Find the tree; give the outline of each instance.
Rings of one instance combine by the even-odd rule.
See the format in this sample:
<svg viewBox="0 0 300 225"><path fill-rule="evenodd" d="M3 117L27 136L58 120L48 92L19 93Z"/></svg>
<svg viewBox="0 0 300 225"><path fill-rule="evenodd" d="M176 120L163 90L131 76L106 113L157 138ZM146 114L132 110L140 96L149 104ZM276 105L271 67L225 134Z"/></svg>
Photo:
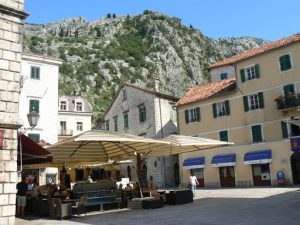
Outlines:
<svg viewBox="0 0 300 225"><path fill-rule="evenodd" d="M115 18L116 18L116 14L113 14L112 17Z"/></svg>
<svg viewBox="0 0 300 225"><path fill-rule="evenodd" d="M190 23L190 28L193 29L193 27Z"/></svg>
<svg viewBox="0 0 300 225"><path fill-rule="evenodd" d="M111 13L108 13L106 17L109 18L111 18L111 16L112 18Z"/></svg>
<svg viewBox="0 0 300 225"><path fill-rule="evenodd" d="M78 38L79 34L79 32L77 28L74 33L75 38Z"/></svg>
<svg viewBox="0 0 300 225"><path fill-rule="evenodd" d="M65 33L63 28L61 26L59 33L60 38L61 37L65 36Z"/></svg>

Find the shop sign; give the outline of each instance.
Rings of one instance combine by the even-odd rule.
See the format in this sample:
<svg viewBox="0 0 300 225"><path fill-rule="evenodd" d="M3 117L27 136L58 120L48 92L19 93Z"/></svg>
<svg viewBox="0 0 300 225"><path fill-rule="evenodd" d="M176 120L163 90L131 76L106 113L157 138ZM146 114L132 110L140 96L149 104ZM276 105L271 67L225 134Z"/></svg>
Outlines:
<svg viewBox="0 0 300 225"><path fill-rule="evenodd" d="M4 130L0 130L0 149L3 149L4 145Z"/></svg>
<svg viewBox="0 0 300 225"><path fill-rule="evenodd" d="M298 137L292 137L290 138L291 146L291 150L294 152L300 152L300 136L296 136Z"/></svg>

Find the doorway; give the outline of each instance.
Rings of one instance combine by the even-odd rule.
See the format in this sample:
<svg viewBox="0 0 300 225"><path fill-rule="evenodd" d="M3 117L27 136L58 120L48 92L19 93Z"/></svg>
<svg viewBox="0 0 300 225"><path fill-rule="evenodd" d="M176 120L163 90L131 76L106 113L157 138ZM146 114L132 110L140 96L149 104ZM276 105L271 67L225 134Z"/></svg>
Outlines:
<svg viewBox="0 0 300 225"><path fill-rule="evenodd" d="M76 179L75 177L76 181L83 181L84 179L84 170L82 169L75 169L75 173Z"/></svg>
<svg viewBox="0 0 300 225"><path fill-rule="evenodd" d="M219 167L220 179L221 187L235 187L235 178L234 167L232 166L229 166L225 167Z"/></svg>
<svg viewBox="0 0 300 225"><path fill-rule="evenodd" d="M292 176L293 180L293 184L298 185L300 184L300 154L298 151L296 154L296 152L292 154L290 159L291 163Z"/></svg>
<svg viewBox="0 0 300 225"><path fill-rule="evenodd" d="M253 180L254 186L270 186L271 184L270 170L269 163L265 164L252 164L252 168Z"/></svg>

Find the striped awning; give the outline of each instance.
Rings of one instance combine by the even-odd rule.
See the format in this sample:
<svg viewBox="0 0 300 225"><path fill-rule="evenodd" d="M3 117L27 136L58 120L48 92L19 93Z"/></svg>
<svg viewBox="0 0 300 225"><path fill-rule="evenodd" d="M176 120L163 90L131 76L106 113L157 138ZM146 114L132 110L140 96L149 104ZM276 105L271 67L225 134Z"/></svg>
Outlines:
<svg viewBox="0 0 300 225"><path fill-rule="evenodd" d="M205 157L197 157L195 158L189 158L184 160L183 165L183 169L189 169L204 168L205 166Z"/></svg>
<svg viewBox="0 0 300 225"><path fill-rule="evenodd" d="M244 164L263 164L268 163L272 161L272 154L271 150L262 150L258 151L255 151L249 152L244 155Z"/></svg>
<svg viewBox="0 0 300 225"><path fill-rule="evenodd" d="M232 166L236 165L236 154L233 153L231 154L217 155L212 158L211 166L214 167L219 167Z"/></svg>

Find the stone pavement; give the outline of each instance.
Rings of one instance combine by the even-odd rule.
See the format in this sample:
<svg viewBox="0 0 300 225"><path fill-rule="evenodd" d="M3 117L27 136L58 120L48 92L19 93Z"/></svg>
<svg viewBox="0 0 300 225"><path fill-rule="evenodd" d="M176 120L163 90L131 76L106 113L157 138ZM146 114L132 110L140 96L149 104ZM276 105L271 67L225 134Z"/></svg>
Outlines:
<svg viewBox="0 0 300 225"><path fill-rule="evenodd" d="M73 225L90 225L94 224L105 225L195 225L300 225L299 213L300 199L300 187L291 187L289 188L250 188L244 189L240 188L226 189L205 189L197 190L195 200L193 203L181 205L167 205L163 208L158 209L138 210L132 210L124 209L101 212L89 212L87 216L76 217L62 221L45 218L33 218L27 217L23 219L17 218L16 225L52 225L56 224Z"/></svg>

